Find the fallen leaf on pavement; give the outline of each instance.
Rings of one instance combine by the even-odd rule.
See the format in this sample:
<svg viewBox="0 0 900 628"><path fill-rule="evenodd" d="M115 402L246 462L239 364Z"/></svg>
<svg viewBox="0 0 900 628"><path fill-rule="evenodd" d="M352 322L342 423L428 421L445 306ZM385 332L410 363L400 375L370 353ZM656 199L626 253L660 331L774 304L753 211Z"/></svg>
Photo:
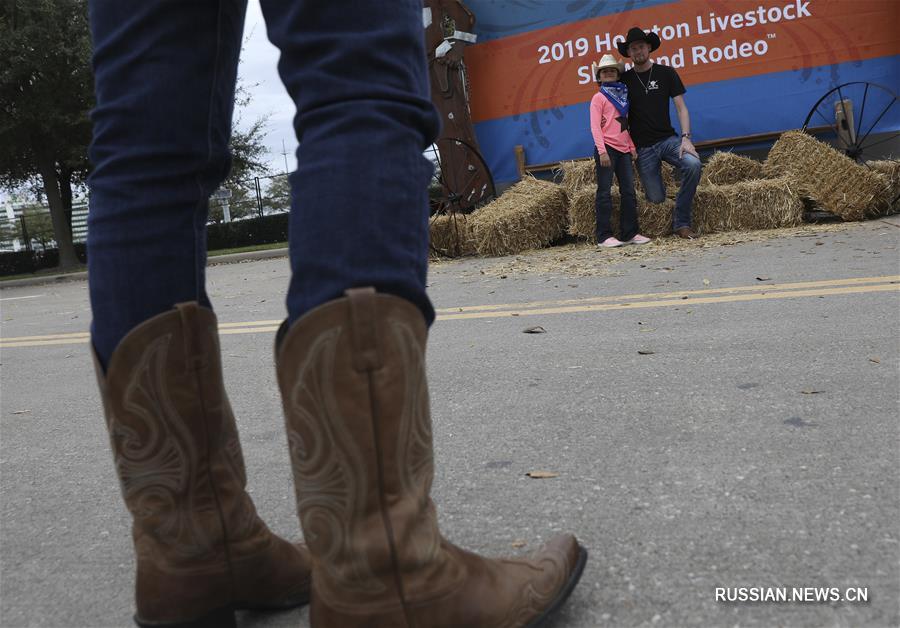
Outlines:
<svg viewBox="0 0 900 628"><path fill-rule="evenodd" d="M523 330L523 333L534 334L546 333L546 331L543 327L539 326L533 326Z"/></svg>
<svg viewBox="0 0 900 628"><path fill-rule="evenodd" d="M521 548L526 546L527 542L524 540L519 539L517 540L512 541L511 546L514 548Z"/></svg>
<svg viewBox="0 0 900 628"><path fill-rule="evenodd" d="M822 390L806 389L801 391L802 394L806 394L809 395L823 393L826 391Z"/></svg>
<svg viewBox="0 0 900 628"><path fill-rule="evenodd" d="M545 479L558 477L559 473L551 471L541 470L537 470L535 471L531 471L526 473L527 476L535 479Z"/></svg>
<svg viewBox="0 0 900 628"><path fill-rule="evenodd" d="M869 361L877 364L880 364L880 358L876 357L871 357L870 356Z"/></svg>
<svg viewBox="0 0 900 628"><path fill-rule="evenodd" d="M648 350L638 350L638 354L641 355L653 355L654 353L654 351Z"/></svg>
<svg viewBox="0 0 900 628"><path fill-rule="evenodd" d="M710 285L710 283L709 279L705 279L704 277L703 282L703 284L706 285Z"/></svg>
<svg viewBox="0 0 900 628"><path fill-rule="evenodd" d="M29 413L32 411L26 409L26 410L13 411L12 414L15 415L19 415Z"/></svg>
<svg viewBox="0 0 900 628"><path fill-rule="evenodd" d="M768 277L762 276L758 276L755 278L759 281L768 281L772 278Z"/></svg>

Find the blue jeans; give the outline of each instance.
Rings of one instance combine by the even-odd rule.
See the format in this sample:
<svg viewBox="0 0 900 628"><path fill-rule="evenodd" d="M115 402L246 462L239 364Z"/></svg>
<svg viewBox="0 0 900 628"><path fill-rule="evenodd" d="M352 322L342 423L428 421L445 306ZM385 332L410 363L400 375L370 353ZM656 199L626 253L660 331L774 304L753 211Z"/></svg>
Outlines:
<svg viewBox="0 0 900 628"><path fill-rule="evenodd" d="M609 167L600 166L598 150L594 147L594 156L596 168L597 188L595 203L596 225L596 235L598 244L614 235L611 226L611 214L612 210L611 187L614 173L618 182L620 194L620 233L622 242L629 240L639 233L639 227L636 204L631 155L616 150L607 145L606 150L611 162Z"/></svg>
<svg viewBox="0 0 900 628"><path fill-rule="evenodd" d="M673 230L691 226L692 204L701 173L701 163L698 158L688 154L678 157L681 141L678 137L672 136L651 146L638 148L638 170L647 200L653 203L662 203L666 198L666 191L661 172L661 162L664 161L672 165L677 169L680 180L680 187L677 195L673 220Z"/></svg>
<svg viewBox="0 0 900 628"><path fill-rule="evenodd" d="M207 199L226 177L232 161L228 146L246 0L143 0L89 0L97 102L94 121L88 251L93 343L103 363L107 363L116 345L133 327L181 302L195 300L210 307L205 288ZM338 297L349 287L370 285L416 303L430 324L435 312L425 292L428 252L427 188L433 165L421 154L437 135L439 122L429 96L420 0L357 2L351 10L342 2L311 0L261 0L270 40L282 51L278 71L296 106L295 129L299 143L297 169L290 177L293 198L289 231L291 277L287 295L288 318L292 321L318 305Z"/></svg>

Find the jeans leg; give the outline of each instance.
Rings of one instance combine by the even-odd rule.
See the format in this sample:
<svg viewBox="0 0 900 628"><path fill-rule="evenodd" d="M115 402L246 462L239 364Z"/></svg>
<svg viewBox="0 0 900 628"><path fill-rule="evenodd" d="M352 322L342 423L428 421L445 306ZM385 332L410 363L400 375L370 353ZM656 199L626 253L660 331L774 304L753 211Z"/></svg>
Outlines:
<svg viewBox="0 0 900 628"><path fill-rule="evenodd" d="M661 169L661 161L659 151L659 144L647 147L638 148L638 159L637 163L639 175L645 192L646 199L652 203L662 203L666 197L665 185L662 178Z"/></svg>
<svg viewBox="0 0 900 628"><path fill-rule="evenodd" d="M601 166L599 160L599 153L594 147L594 156L596 169L597 191L595 199L596 233L597 242L600 243L613 235L611 227L611 217L612 209L611 188L614 170L614 166L606 167Z"/></svg>
<svg viewBox="0 0 900 628"><path fill-rule="evenodd" d="M94 167L89 182L91 192L88 235L89 290L93 314L92 340L102 363L107 363L120 339L135 326L180 302L195 300L209 307L205 286L207 199L226 177L230 167L229 141L234 93L246 0L209 0L186 2L151 0L137 3L114 0L90 0L89 9L94 46L93 60L97 106L92 113L94 135L89 154Z"/></svg>
<svg viewBox="0 0 900 628"><path fill-rule="evenodd" d="M621 199L620 208L620 239L625 242L639 233L639 226L633 176L632 161L629 153L620 153L616 155L616 160L614 165L619 187Z"/></svg>
<svg viewBox="0 0 900 628"><path fill-rule="evenodd" d="M318 305L341 296L346 288L370 285L416 303L430 324L435 313L425 291L428 254L428 217L427 188L433 164L423 156L423 150L436 138L439 122L430 100L420 0L336 2L317 0L261 0L270 39L281 51L279 73L297 108L294 124L299 143L297 171L290 177L293 195L290 229L290 252L292 275L286 304L291 322Z"/></svg>
<svg viewBox="0 0 900 628"><path fill-rule="evenodd" d="M680 139L674 136L666 141L663 153L663 160L672 165L678 170L680 181L679 191L676 197L676 202L673 220L673 230L691 226L692 210L692 204L701 175L701 163L698 158L688 154L679 157Z"/></svg>

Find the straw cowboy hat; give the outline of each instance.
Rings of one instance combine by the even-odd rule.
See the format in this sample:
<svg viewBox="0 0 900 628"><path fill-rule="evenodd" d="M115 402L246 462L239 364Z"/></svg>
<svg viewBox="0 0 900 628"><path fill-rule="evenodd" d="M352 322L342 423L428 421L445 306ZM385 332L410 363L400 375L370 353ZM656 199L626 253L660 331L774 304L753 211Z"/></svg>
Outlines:
<svg viewBox="0 0 900 628"><path fill-rule="evenodd" d="M627 33L625 41L617 43L617 47L620 53L625 57L630 57L628 50L628 46L632 43L638 41L644 41L649 45L652 52L659 48L661 42L659 36L652 32L646 32L642 29L638 27L631 27Z"/></svg>
<svg viewBox="0 0 900 628"><path fill-rule="evenodd" d="M609 68L613 68L617 69L620 75L625 71L624 63L617 61L612 54L606 54L601 58L599 62L592 62L593 73L596 80L599 80L599 74L602 69Z"/></svg>

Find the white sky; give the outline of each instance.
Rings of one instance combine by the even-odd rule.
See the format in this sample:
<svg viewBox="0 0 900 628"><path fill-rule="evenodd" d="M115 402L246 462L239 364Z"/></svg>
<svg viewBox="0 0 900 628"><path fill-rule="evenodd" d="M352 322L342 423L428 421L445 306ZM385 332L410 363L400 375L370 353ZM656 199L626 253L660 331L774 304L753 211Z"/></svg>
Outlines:
<svg viewBox="0 0 900 628"><path fill-rule="evenodd" d="M240 112L236 112L235 123L244 129L259 117L269 115L265 143L269 150L269 162L274 174L285 170L285 161L283 156L282 139L287 151L287 170L293 170L296 166L295 153L297 146L292 124L295 108L280 80L277 70L279 51L268 41L264 22L258 0L249 0L244 35L244 44L239 71L240 80L250 93L252 99L248 106Z"/></svg>

